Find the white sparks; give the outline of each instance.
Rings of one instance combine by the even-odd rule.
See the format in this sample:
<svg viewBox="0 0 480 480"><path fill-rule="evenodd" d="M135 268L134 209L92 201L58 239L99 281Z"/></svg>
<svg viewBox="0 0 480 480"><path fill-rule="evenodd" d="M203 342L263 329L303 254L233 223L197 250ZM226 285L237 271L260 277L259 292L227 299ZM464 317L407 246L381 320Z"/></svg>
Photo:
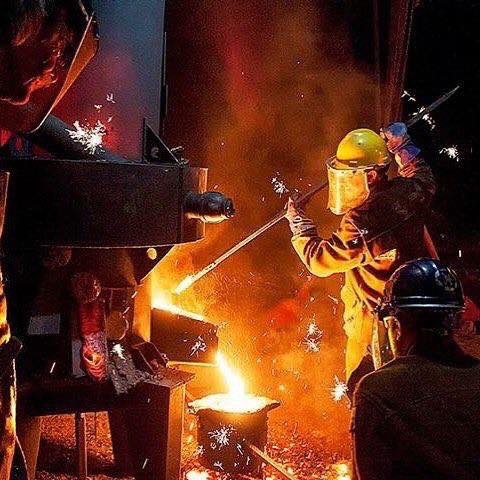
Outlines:
<svg viewBox="0 0 480 480"><path fill-rule="evenodd" d="M242 457L244 454L244 452L241 444L237 443L236 447L238 452Z"/></svg>
<svg viewBox="0 0 480 480"><path fill-rule="evenodd" d="M114 99L114 94L112 93L108 93L106 97L106 100L111 103L114 104L117 102Z"/></svg>
<svg viewBox="0 0 480 480"><path fill-rule="evenodd" d="M207 348L207 346L202 336L199 336L196 341L192 347L190 351L190 356L194 356L194 355L198 357L200 351L205 352Z"/></svg>
<svg viewBox="0 0 480 480"><path fill-rule="evenodd" d="M318 353L320 350L320 343L322 339L323 335L323 331L319 329L319 328L313 320L309 325L307 329L307 334L304 338L303 343L307 352Z"/></svg>
<svg viewBox="0 0 480 480"><path fill-rule="evenodd" d="M145 458L145 459L142 466L142 470L145 469L146 466L149 460L149 458Z"/></svg>
<svg viewBox="0 0 480 480"><path fill-rule="evenodd" d="M311 322L308 327L307 333L310 337L311 336L319 334L322 335L323 332L322 332L316 324L315 322Z"/></svg>
<svg viewBox="0 0 480 480"><path fill-rule="evenodd" d="M98 111L103 108L103 105L99 104L95 104L94 107L97 111Z"/></svg>
<svg viewBox="0 0 480 480"><path fill-rule="evenodd" d="M407 101L411 102L415 102L417 101L415 97L410 94L410 93L405 90L404 91L401 97L402 98L407 98Z"/></svg>
<svg viewBox="0 0 480 480"><path fill-rule="evenodd" d="M213 466L223 471L224 470L222 462L218 461L217 461L213 463Z"/></svg>
<svg viewBox="0 0 480 480"><path fill-rule="evenodd" d="M432 131L436 126L435 122L433 118L430 113L426 113L426 114L422 116L422 118L429 126ZM413 113L412 117L413 117L422 112L426 109L423 106Z"/></svg>
<svg viewBox="0 0 480 480"><path fill-rule="evenodd" d="M289 190L286 185L279 177L279 172L276 172L276 176L272 177L271 182L274 192L280 196L284 194L289 192Z"/></svg>
<svg viewBox="0 0 480 480"><path fill-rule="evenodd" d="M72 139L84 146L85 151L91 154L95 154L98 148L101 148L103 143L103 138L107 133L105 125L98 119L96 123L93 127L88 124L82 126L79 121L75 121L74 124L75 130L66 129Z"/></svg>
<svg viewBox="0 0 480 480"><path fill-rule="evenodd" d="M305 348L307 352L318 353L320 350L320 341L315 338L309 337L305 337L303 343L305 344Z"/></svg>
<svg viewBox="0 0 480 480"><path fill-rule="evenodd" d="M208 432L209 437L214 441L213 445L217 445L220 449L225 446L229 445L230 437L234 430L233 425L223 426L219 429Z"/></svg>
<svg viewBox="0 0 480 480"><path fill-rule="evenodd" d="M121 344L117 343L112 348L112 353L116 354L120 359L125 360L124 351L124 350Z"/></svg>
<svg viewBox="0 0 480 480"><path fill-rule="evenodd" d="M51 367L49 373L52 374L55 368L56 364L56 362L53 362Z"/></svg>
<svg viewBox="0 0 480 480"><path fill-rule="evenodd" d="M336 375L334 378L334 385L331 390L331 395L334 401L338 402L345 396L348 391L348 387L347 387L346 383L342 382Z"/></svg>
<svg viewBox="0 0 480 480"><path fill-rule="evenodd" d="M462 258L462 251L460 248L458 251L458 257L461 258Z"/></svg>
<svg viewBox="0 0 480 480"><path fill-rule="evenodd" d="M450 158L452 159L456 159L458 161L460 160L458 148L456 145L452 145L454 146L440 148L439 152L440 154L444 154Z"/></svg>

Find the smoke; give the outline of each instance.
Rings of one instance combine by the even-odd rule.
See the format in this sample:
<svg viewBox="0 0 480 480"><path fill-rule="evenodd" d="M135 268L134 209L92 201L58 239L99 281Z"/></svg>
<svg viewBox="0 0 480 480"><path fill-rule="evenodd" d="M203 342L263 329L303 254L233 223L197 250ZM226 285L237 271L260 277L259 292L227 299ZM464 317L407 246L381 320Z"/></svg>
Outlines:
<svg viewBox="0 0 480 480"><path fill-rule="evenodd" d="M237 211L236 218L221 225L207 227L206 239L198 244L175 247L154 273L155 293L171 291L183 277L204 266L283 207L288 196L275 193L271 178L280 178L290 191L306 189L326 178L325 159L334 152L338 141L352 128L373 127L374 86L367 67L354 62L345 11L335 1L210 0L199 3L194 0L179 0L171 3L169 15L169 57L170 108L167 129L168 143L185 145L193 165L209 166L209 187L233 196ZM241 372L250 390L280 399L285 405L275 413L279 420L297 421L299 429L321 431L327 440L345 446L349 412L345 400L335 403L330 396L336 377L344 378L344 344L339 296L341 278L319 279L308 276L290 245L288 226L284 223L270 230L205 277L174 301L187 308L199 311L221 327L219 333L223 350L235 369ZM308 208L308 212L317 222L321 233L328 237L339 220L326 212L326 193L322 193ZM211 388L211 373L200 373L194 387L203 395ZM308 347L308 333L313 323L322 333L317 350ZM210 381L202 384L203 377Z"/></svg>

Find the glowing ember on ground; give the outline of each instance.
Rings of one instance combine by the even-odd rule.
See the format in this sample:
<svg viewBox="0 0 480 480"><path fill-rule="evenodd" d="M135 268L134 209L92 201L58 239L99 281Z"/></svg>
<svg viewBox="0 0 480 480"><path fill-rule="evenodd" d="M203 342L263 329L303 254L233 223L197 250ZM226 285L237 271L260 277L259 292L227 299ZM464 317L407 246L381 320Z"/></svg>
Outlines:
<svg viewBox="0 0 480 480"><path fill-rule="evenodd" d="M454 145L450 147L445 147L439 150L439 154L444 154L450 158L455 159L459 162L459 154L458 147Z"/></svg>
<svg viewBox="0 0 480 480"><path fill-rule="evenodd" d="M103 138L107 133L105 125L98 119L96 123L93 127L88 124L82 125L77 121L74 122L75 130L66 130L72 139L84 146L84 150L91 154L95 154L97 150L101 148L103 143Z"/></svg>
<svg viewBox="0 0 480 480"><path fill-rule="evenodd" d="M271 182L275 193L281 196L284 194L289 192L289 190L284 182L284 181L279 178L279 172L276 172L276 176L272 177Z"/></svg>
<svg viewBox="0 0 480 480"><path fill-rule="evenodd" d="M156 309L167 311L174 314L184 316L196 320L201 321L205 320L203 315L196 313L188 311L182 308L170 303L162 298L158 297L153 299L152 303L152 307Z"/></svg>
<svg viewBox="0 0 480 480"><path fill-rule="evenodd" d="M348 388L346 384L347 383L342 382L336 375L334 378L334 385L331 390L331 395L333 399L337 402L341 400L346 394L348 392Z"/></svg>
<svg viewBox="0 0 480 480"><path fill-rule="evenodd" d="M194 282L195 278L194 275L189 275L182 280L175 289L174 292L175 294L179 294L190 287Z"/></svg>
<svg viewBox="0 0 480 480"><path fill-rule="evenodd" d="M209 480L210 478L209 473L205 471L195 470L190 470L190 471L186 473L186 480Z"/></svg>

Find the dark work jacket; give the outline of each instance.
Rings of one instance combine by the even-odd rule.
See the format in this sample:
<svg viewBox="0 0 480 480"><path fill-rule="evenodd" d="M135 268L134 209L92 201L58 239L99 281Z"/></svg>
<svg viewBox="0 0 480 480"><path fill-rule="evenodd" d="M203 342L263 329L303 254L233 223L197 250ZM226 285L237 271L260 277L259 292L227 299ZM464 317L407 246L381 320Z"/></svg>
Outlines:
<svg viewBox="0 0 480 480"><path fill-rule="evenodd" d="M480 480L480 361L464 355L465 362L446 364L417 355L409 355L394 360L362 379L355 392L352 419L352 429L354 466L358 480Z"/></svg>

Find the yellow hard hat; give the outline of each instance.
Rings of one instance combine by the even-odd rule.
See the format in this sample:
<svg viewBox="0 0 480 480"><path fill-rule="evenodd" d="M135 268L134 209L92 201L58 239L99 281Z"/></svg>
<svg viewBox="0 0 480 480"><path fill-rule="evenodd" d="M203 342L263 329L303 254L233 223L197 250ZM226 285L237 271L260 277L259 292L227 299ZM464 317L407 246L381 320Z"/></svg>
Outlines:
<svg viewBox="0 0 480 480"><path fill-rule="evenodd" d="M382 137L372 130L363 128L350 131L339 144L337 149L335 167L339 169L359 169L377 166L387 165L390 161L390 159L386 144Z"/></svg>

